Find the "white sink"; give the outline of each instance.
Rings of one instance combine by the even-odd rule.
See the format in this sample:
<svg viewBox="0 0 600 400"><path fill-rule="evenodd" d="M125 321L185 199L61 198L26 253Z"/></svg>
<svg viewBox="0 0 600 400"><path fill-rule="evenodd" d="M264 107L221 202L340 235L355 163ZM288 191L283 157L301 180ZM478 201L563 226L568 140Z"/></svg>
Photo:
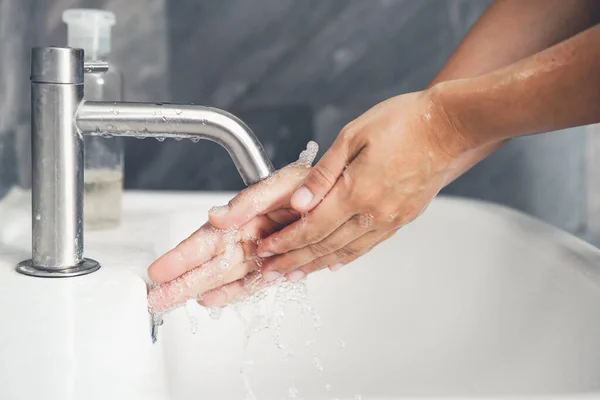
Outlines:
<svg viewBox="0 0 600 400"><path fill-rule="evenodd" d="M576 238L519 213L494 205L461 199L438 198L422 217L366 256L335 273L323 271L308 278L309 298L322 323L316 331L310 321L301 322L299 308L292 304L286 311L280 338L295 351L288 360L274 344L270 331L261 332L251 338L248 353L255 363L248 373L249 383L258 400L286 399L297 391L297 399L385 399L416 397L511 398L524 397L600 398L600 251ZM204 223L209 206L225 203L232 194L180 194L126 193L124 200L124 224L118 231L86 233L86 255L103 263L101 271L84 277L56 280L25 277L14 272L14 264L29 256L30 230L24 214L0 209L0 218L7 220L0 232L0 399L89 399L226 400L243 399L247 391L239 371L243 363L243 325L235 313L227 309L220 320L214 320L197 304L168 314L158 333L158 342L152 345L145 299L145 267L158 256ZM189 316L198 320L198 332L193 335ZM324 370L315 367L315 354Z"/></svg>

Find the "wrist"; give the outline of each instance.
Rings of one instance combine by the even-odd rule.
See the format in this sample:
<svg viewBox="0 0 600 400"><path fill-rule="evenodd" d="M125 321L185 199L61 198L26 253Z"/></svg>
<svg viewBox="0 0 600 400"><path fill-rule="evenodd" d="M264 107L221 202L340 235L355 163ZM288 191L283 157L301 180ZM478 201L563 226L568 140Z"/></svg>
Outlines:
<svg viewBox="0 0 600 400"><path fill-rule="evenodd" d="M455 88L451 86L451 81L436 84L425 90L424 93L428 100L431 115L436 129L432 129L437 141L443 144L451 153L460 154L472 151L485 144L480 142L480 138L477 137L469 125L465 123L462 113L456 113L457 104L454 93Z"/></svg>
<svg viewBox="0 0 600 400"><path fill-rule="evenodd" d="M427 90L432 103L447 123L463 141L467 150L474 150L500 141L508 138L502 124L497 123L501 110L506 110L506 106L497 103L487 92L480 89L485 82L480 82L480 79L474 78L441 82L436 84Z"/></svg>

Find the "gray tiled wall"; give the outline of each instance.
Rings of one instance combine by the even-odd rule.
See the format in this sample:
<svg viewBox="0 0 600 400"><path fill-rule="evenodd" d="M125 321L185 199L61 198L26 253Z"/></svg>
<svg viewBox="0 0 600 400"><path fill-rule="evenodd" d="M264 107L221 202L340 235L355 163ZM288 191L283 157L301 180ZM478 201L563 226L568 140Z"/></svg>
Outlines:
<svg viewBox="0 0 600 400"><path fill-rule="evenodd" d="M423 88L440 68L472 24L489 4L490 0L168 0L0 0L0 98L0 197L8 185L18 181L15 164L27 164L27 160L14 158L14 148L26 148L28 89L27 75L28 49L31 45L64 44L65 28L60 21L60 13L68 7L99 7L113 10L117 15L114 50L116 61L125 72L127 100L205 103L227 109L241 116L251 125L279 167L295 159L307 140L315 139L326 149L342 126L379 101L396 94ZM446 193L492 200L526 211L570 231L585 235L597 230L600 222L593 212L600 188L589 184L595 151L586 146L597 137L591 130L574 129L569 131L515 140L446 189ZM130 188L201 190L240 188L241 182L225 152L214 144L137 141L127 144L126 185Z"/></svg>

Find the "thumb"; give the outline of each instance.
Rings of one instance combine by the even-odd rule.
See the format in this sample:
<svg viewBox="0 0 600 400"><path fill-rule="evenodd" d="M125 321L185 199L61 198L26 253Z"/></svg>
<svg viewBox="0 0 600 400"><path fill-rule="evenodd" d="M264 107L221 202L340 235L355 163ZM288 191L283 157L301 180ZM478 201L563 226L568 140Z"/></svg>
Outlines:
<svg viewBox="0 0 600 400"><path fill-rule="evenodd" d="M313 209L327 194L333 187L343 172L350 160L348 147L343 133L338 136L338 137L327 152L323 156L319 162L313 167L300 187L294 193L290 201L292 208L299 212L307 212Z"/></svg>

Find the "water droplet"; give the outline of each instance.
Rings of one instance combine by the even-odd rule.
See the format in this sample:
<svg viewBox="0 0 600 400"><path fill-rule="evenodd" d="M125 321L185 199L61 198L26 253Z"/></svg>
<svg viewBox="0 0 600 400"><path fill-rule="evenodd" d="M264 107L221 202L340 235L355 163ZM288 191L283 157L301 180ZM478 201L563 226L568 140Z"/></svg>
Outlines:
<svg viewBox="0 0 600 400"><path fill-rule="evenodd" d="M216 307L217 308L207 308L208 313L211 318L214 319L220 319L222 315L223 309L224 308L220 308Z"/></svg>
<svg viewBox="0 0 600 400"><path fill-rule="evenodd" d="M162 120L165 122L167 122L167 120L166 116L162 116Z"/></svg>
<svg viewBox="0 0 600 400"><path fill-rule="evenodd" d="M315 369L316 369L320 372L322 372L324 369L323 365L322 365L320 360L318 356L314 356L313 359L312 363Z"/></svg>
<svg viewBox="0 0 600 400"><path fill-rule="evenodd" d="M175 137L176 142L177 141L180 141L184 138L180 137Z"/></svg>
<svg viewBox="0 0 600 400"><path fill-rule="evenodd" d="M111 124L108 124L107 126L107 130L113 130L114 128L115 127Z"/></svg>
<svg viewBox="0 0 600 400"><path fill-rule="evenodd" d="M179 115L182 113L182 110L180 109L176 109L175 112L178 116Z"/></svg>
<svg viewBox="0 0 600 400"><path fill-rule="evenodd" d="M200 138L198 137L192 137L190 140L195 143L198 143L200 140Z"/></svg>
<svg viewBox="0 0 600 400"><path fill-rule="evenodd" d="M114 136L108 133L105 133L101 135L103 138L107 138L108 139L113 137Z"/></svg>
<svg viewBox="0 0 600 400"><path fill-rule="evenodd" d="M115 116L119 115L119 111L117 109L113 109L113 113Z"/></svg>
<svg viewBox="0 0 600 400"><path fill-rule="evenodd" d="M369 213L368 212L359 216L359 225L363 228L370 228L373 224L374 216Z"/></svg>
<svg viewBox="0 0 600 400"><path fill-rule="evenodd" d="M146 138L146 136L142 135L137 135L133 137L136 137L134 138L141 140Z"/></svg>
<svg viewBox="0 0 600 400"><path fill-rule="evenodd" d="M198 321L195 317L191 315L189 311L186 303L185 307L184 305L185 312L187 316L190 323L191 332L192 334L196 334L198 330Z"/></svg>
<svg viewBox="0 0 600 400"><path fill-rule="evenodd" d="M41 215L39 214L38 213L35 217L36 220L39 221L41 220Z"/></svg>
<svg viewBox="0 0 600 400"><path fill-rule="evenodd" d="M156 140L160 142L162 142L166 139L163 137L156 137Z"/></svg>

